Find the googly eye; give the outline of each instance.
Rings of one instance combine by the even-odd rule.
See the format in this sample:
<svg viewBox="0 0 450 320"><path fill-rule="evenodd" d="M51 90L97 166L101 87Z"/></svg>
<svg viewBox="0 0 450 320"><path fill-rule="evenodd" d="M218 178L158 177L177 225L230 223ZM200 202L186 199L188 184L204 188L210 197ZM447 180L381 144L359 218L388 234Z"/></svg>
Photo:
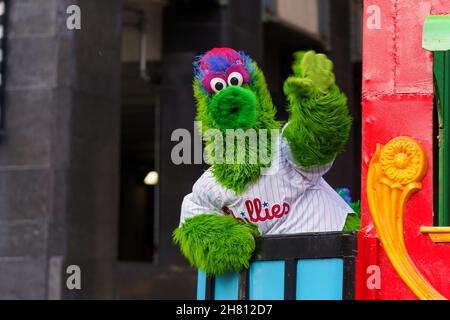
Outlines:
<svg viewBox="0 0 450 320"><path fill-rule="evenodd" d="M228 84L231 86L242 86L242 85L244 81L243 76L240 72L234 71L236 72L232 72L228 77Z"/></svg>
<svg viewBox="0 0 450 320"><path fill-rule="evenodd" d="M227 86L227 84L224 79L216 77L211 80L210 85L213 91L217 93L218 92L226 88Z"/></svg>

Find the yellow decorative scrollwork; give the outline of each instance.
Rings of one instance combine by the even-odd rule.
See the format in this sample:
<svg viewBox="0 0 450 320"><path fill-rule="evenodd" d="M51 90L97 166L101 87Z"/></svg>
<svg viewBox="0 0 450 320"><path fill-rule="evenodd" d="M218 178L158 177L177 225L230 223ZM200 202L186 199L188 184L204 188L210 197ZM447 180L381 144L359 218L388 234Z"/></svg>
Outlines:
<svg viewBox="0 0 450 320"><path fill-rule="evenodd" d="M378 144L376 152L372 158L369 167L367 181L367 190L368 202L372 218L379 238L387 255L398 274L419 299L426 299L441 300L445 299L423 276L414 264L407 251L404 239L403 228L403 217L406 204L412 194L422 188L421 182L426 172L427 166L426 155L421 145L415 140L409 137L401 136L391 140L385 146Z"/></svg>
<svg viewBox="0 0 450 320"><path fill-rule="evenodd" d="M437 227L423 226L419 230L423 233L428 234L431 240L436 243L450 243L450 227Z"/></svg>
<svg viewBox="0 0 450 320"><path fill-rule="evenodd" d="M404 185L422 180L424 174L426 169L426 159L420 146L414 141L408 141L411 139L404 137L399 137L389 142L382 150L380 157L380 163L384 174L388 180Z"/></svg>

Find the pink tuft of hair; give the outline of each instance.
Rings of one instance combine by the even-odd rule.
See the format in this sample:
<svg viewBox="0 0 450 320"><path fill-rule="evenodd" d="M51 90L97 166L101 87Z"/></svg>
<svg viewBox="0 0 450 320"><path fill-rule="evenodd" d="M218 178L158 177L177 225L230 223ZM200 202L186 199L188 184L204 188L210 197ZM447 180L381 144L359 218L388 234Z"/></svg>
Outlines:
<svg viewBox="0 0 450 320"><path fill-rule="evenodd" d="M241 61L241 63L243 62L241 56L238 52L233 49L229 48L214 48L204 54L199 64L201 70L203 71L211 69L210 61L215 59L210 59L220 57L224 58L230 63L234 63L237 61Z"/></svg>

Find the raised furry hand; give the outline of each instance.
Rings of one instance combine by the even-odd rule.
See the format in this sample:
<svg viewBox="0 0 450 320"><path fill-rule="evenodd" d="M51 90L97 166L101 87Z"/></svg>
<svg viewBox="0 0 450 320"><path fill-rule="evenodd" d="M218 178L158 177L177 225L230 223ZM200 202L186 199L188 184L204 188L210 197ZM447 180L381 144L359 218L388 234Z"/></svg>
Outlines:
<svg viewBox="0 0 450 320"><path fill-rule="evenodd" d="M202 214L188 219L173 232L173 241L180 246L181 251L193 267L199 268L209 275L220 275L228 271L234 271L239 272L244 268L248 268L250 259L255 247L255 242L254 238L259 235L258 227L253 224L247 224L230 216L221 216L214 214Z"/></svg>
<svg viewBox="0 0 450 320"><path fill-rule="evenodd" d="M316 165L323 165L333 160L338 153L342 151L348 139L352 120L348 113L346 96L338 89L333 72L333 63L323 54L318 54L313 51L295 53L293 67L293 74L284 82L284 91L289 102L288 110L290 114L288 127L284 130L284 137L288 140L295 162L306 169Z"/></svg>

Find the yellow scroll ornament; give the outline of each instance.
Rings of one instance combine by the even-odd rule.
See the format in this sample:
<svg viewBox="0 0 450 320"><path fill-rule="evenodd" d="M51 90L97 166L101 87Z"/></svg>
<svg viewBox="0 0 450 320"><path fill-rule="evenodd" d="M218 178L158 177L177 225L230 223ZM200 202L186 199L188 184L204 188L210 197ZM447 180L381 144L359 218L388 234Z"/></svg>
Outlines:
<svg viewBox="0 0 450 320"><path fill-rule="evenodd" d="M377 235L383 246L384 250L396 271L405 283L414 293L420 299L445 300L443 296L433 288L431 284L426 280L414 264L407 251L404 239L403 228L403 217L406 204L411 195L422 188L422 180L426 172L427 166L426 155L421 145L414 139L404 136L400 136L389 141L385 146L378 144L376 151L370 162L367 180L367 190L368 202L372 218L376 228Z"/></svg>

